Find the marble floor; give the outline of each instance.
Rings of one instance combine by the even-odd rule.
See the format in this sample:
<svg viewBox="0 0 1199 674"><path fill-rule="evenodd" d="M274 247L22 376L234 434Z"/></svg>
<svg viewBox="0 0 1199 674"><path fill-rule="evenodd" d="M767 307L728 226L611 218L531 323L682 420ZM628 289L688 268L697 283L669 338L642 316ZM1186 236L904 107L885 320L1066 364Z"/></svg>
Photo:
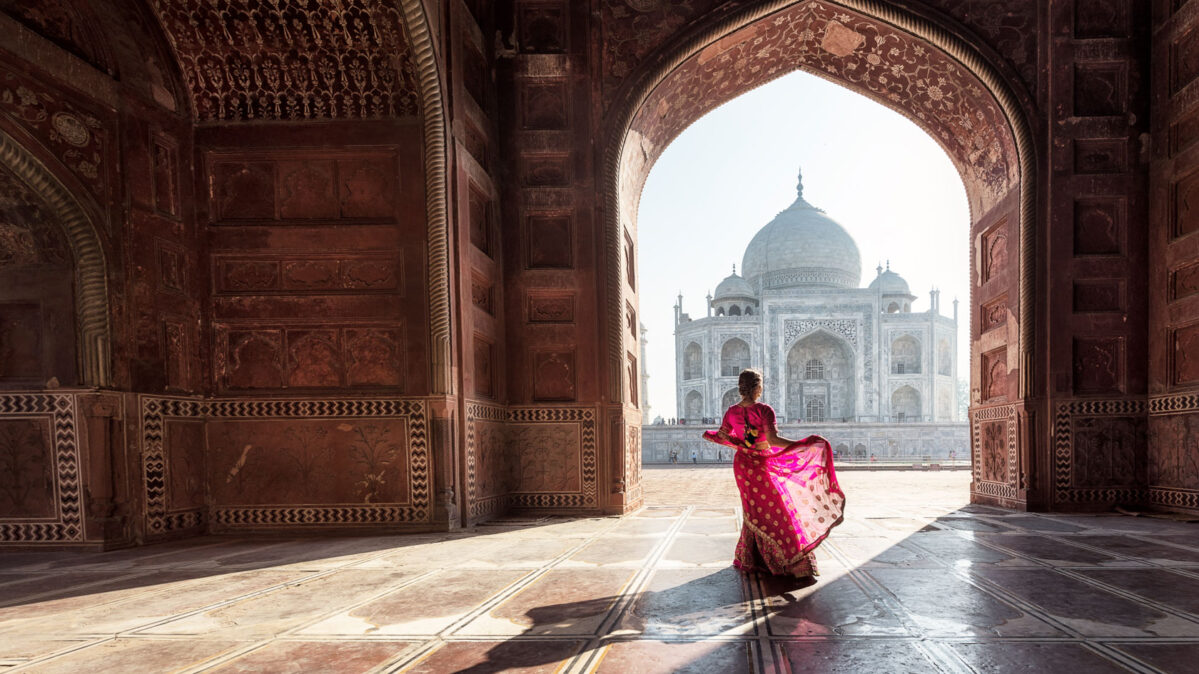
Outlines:
<svg viewBox="0 0 1199 674"><path fill-rule="evenodd" d="M513 518L453 534L343 538L212 537L103 554L0 552L0 671L117 673L166 672L815 672L1179 672L1199 670L1199 524L1122 516L1050 516L1013 513L966 504L967 472L844 472L848 518L820 550L822 574L816 583L742 576L729 566L738 528L735 491L726 466L678 466L646 469L647 508L630 517L582 519Z"/></svg>

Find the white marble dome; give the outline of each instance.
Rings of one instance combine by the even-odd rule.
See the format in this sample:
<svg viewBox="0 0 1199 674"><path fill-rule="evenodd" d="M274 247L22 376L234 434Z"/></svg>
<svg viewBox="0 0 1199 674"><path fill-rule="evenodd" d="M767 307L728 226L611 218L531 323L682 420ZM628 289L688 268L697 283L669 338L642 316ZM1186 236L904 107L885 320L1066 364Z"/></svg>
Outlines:
<svg viewBox="0 0 1199 674"><path fill-rule="evenodd" d="M746 248L742 268L743 277L754 287L761 290L796 287L858 288L861 280L861 267L859 250L851 235L837 222L803 199L802 175L797 188L798 199L757 233Z"/></svg>
<svg viewBox="0 0 1199 674"><path fill-rule="evenodd" d="M745 279L737 274L734 267L733 273L718 284L715 290L714 299L735 298L752 298L756 296L750 283Z"/></svg>

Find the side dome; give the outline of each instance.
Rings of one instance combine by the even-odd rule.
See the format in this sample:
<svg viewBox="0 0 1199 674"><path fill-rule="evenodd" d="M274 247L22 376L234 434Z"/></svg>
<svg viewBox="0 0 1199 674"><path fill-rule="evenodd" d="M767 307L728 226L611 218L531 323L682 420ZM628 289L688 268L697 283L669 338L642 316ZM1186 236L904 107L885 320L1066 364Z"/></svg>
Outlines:
<svg viewBox="0 0 1199 674"><path fill-rule="evenodd" d="M801 175L797 190L797 199L756 234L746 248L742 267L744 276L753 287L762 290L796 287L823 288L858 288L861 280L861 266L859 250L853 238L841 225L804 199Z"/></svg>
<svg viewBox="0 0 1199 674"><path fill-rule="evenodd" d="M898 274L888 269L882 272L869 284L869 289L877 291L884 295L902 295L909 296L911 295L908 283Z"/></svg>
<svg viewBox="0 0 1199 674"><path fill-rule="evenodd" d="M745 279L737 274L734 267L733 273L718 284L715 290L714 299L718 300L728 298L753 298L756 296L750 283Z"/></svg>

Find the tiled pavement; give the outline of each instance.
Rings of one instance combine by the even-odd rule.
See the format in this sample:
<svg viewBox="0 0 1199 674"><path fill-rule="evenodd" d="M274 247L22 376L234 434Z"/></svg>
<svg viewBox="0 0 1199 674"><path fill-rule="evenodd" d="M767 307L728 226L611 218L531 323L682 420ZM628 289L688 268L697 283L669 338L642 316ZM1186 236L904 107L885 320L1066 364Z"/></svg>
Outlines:
<svg viewBox="0 0 1199 674"><path fill-rule="evenodd" d="M627 519L514 519L455 534L317 539L209 538L104 554L0 553L0 670L48 672L279 672L454 671L745 672L756 671L855 672L968 671L1178 672L1199 670L1199 524L1118 516L1048 516L1011 513L966 505L967 472L845 472L848 519L820 550L822 574L817 583L741 576L729 566L737 530L735 495L727 467L647 468L647 493L656 504Z"/></svg>

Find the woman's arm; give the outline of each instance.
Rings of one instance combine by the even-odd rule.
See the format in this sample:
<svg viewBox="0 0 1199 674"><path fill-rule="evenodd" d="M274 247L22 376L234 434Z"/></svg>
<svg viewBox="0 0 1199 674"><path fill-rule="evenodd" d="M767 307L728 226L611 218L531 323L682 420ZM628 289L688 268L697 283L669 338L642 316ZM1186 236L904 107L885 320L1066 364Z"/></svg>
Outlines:
<svg viewBox="0 0 1199 674"><path fill-rule="evenodd" d="M768 440L771 446L776 447L787 447L797 441L778 436L777 429L772 429L768 434Z"/></svg>
<svg viewBox="0 0 1199 674"><path fill-rule="evenodd" d="M794 443L795 441L779 436L775 416L772 408L767 407L766 429L765 438L772 447L784 448Z"/></svg>

